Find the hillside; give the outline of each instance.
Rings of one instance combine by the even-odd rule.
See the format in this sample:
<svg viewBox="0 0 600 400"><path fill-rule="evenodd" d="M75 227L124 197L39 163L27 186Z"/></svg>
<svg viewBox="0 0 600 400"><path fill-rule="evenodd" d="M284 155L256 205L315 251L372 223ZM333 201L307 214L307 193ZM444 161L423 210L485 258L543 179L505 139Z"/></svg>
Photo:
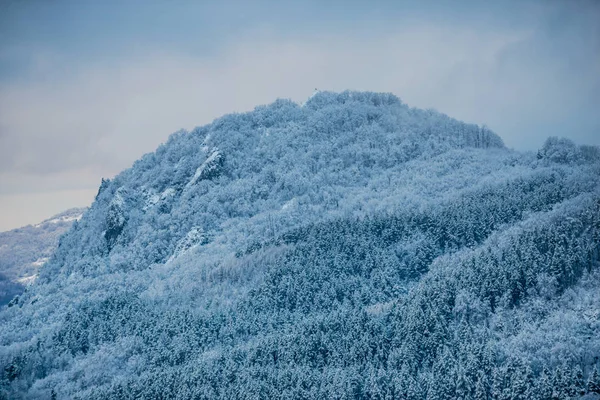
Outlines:
<svg viewBox="0 0 600 400"><path fill-rule="evenodd" d="M489 129L461 122L437 112L410 108L392 94L319 92L302 105L281 99L248 113L227 115L208 125L171 135L166 143L111 180L103 180L93 205L62 239L34 284L0 313L0 385L4 398L156 399L271 398L545 399L575 397L600 391L598 372L600 352L600 149L551 137L537 153L520 153L506 148L500 138Z"/></svg>
<svg viewBox="0 0 600 400"><path fill-rule="evenodd" d="M81 217L86 209L80 208L73 208L58 214L40 223L23 227L0 233L0 306L5 304L15 296L23 291L25 286L35 280L39 269L50 257L58 245L58 240L71 226L73 222Z"/></svg>

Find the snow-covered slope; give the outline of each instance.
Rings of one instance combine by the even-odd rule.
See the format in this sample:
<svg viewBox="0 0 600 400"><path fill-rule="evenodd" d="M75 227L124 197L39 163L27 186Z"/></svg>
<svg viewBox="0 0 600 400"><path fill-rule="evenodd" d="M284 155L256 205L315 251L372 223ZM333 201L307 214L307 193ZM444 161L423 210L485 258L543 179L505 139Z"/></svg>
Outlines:
<svg viewBox="0 0 600 400"><path fill-rule="evenodd" d="M549 391L560 398L594 390L594 370L600 356L600 331L592 288L597 287L600 228L599 149L551 138L537 154L511 151L491 130L455 120L438 112L411 108L389 93L317 92L303 106L282 99L249 113L228 115L194 131L174 133L166 143L111 180L103 181L93 205L64 237L32 286L0 314L0 364L3 368L1 386L5 397L106 399L113 398L408 398L544 398ZM564 314L570 322L551 330Z"/></svg>
<svg viewBox="0 0 600 400"><path fill-rule="evenodd" d="M57 247L60 236L69 230L73 222L81 218L86 209L80 208L74 208L63 212L35 225L31 225L5 232L0 232L0 274L3 275L5 284L12 281L12 295L5 293L0 294L3 299L0 304L5 304L14 294L22 291L21 285L31 284L37 276L39 268L46 262Z"/></svg>

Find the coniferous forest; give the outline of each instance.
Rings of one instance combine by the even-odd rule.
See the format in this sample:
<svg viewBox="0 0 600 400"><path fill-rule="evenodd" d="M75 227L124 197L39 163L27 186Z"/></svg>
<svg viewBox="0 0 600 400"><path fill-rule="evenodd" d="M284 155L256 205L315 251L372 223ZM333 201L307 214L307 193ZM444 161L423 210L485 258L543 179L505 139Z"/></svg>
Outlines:
<svg viewBox="0 0 600 400"><path fill-rule="evenodd" d="M153 153L147 154L114 178L102 180L94 203L64 236L35 283L0 310L0 399L475 399L479 400L600 398L600 149L551 136L537 152L518 152L505 147L501 138L488 128L461 122L435 111L411 108L392 94L353 92L318 92L303 105L281 99L248 113L227 115L194 130L176 132Z"/></svg>

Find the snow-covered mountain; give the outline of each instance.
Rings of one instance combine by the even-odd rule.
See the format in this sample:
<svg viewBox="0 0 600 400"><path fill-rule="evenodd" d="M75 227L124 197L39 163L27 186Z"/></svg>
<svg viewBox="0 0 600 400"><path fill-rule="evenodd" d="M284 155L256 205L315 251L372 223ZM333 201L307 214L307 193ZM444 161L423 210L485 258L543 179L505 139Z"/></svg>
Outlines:
<svg viewBox="0 0 600 400"><path fill-rule="evenodd" d="M302 105L281 99L248 113L225 116L202 128L174 133L166 143L111 180L103 180L93 205L63 238L33 284L0 313L0 354L2 395L9 398L153 399L274 398L530 399L565 398L600 392L597 370L600 353L600 149L551 137L538 153L520 153L506 148L500 138L488 129L458 121L437 112L410 108L392 94L349 92L318 92Z"/></svg>
<svg viewBox="0 0 600 400"><path fill-rule="evenodd" d="M85 208L73 208L58 214L40 223L23 227L0 233L0 305L4 304L17 294L22 292L25 286L33 282L37 276L39 268L47 261L58 245L59 237L69 230L74 221L80 219L84 212Z"/></svg>

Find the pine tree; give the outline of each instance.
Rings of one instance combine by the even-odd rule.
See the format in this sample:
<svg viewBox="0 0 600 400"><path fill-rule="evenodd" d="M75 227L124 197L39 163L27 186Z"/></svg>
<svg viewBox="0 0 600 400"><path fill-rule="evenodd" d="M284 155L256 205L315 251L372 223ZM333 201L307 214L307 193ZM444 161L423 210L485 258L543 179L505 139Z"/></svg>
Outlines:
<svg viewBox="0 0 600 400"><path fill-rule="evenodd" d="M600 375L598 372L597 366L594 366L593 372L589 374L587 385L587 392L589 393L593 393L600 394Z"/></svg>
<svg viewBox="0 0 600 400"><path fill-rule="evenodd" d="M509 398L517 400L524 400L528 399L527 389L529 385L528 372L525 366L520 360L515 360L510 363L514 366L509 370L512 371L509 376L511 381Z"/></svg>
<svg viewBox="0 0 600 400"><path fill-rule="evenodd" d="M474 399L477 400L488 400L487 380L484 374L480 373L475 386L475 390Z"/></svg>
<svg viewBox="0 0 600 400"><path fill-rule="evenodd" d="M577 390L575 380L575 371L571 369L569 365L564 364L562 369L563 373L563 393L565 397L571 398L576 396Z"/></svg>
<svg viewBox="0 0 600 400"><path fill-rule="evenodd" d="M545 366L540 374L536 387L538 398L545 400L552 398L552 384L551 380L550 373Z"/></svg>
<svg viewBox="0 0 600 400"><path fill-rule="evenodd" d="M572 373L572 379L571 379L574 395L584 395L586 391L586 387L584 379L583 372L580 366L576 365Z"/></svg>
<svg viewBox="0 0 600 400"><path fill-rule="evenodd" d="M492 376L492 399L503 399L503 393L505 386L505 367L497 367L493 369Z"/></svg>
<svg viewBox="0 0 600 400"><path fill-rule="evenodd" d="M457 398L463 399L467 399L470 394L470 383L468 378L466 375L464 370L461 368L455 372L456 379L456 383L455 394Z"/></svg>
<svg viewBox="0 0 600 400"><path fill-rule="evenodd" d="M552 400L560 400L566 398L567 396L565 384L564 373L561 367L557 366L554 372L552 380Z"/></svg>

